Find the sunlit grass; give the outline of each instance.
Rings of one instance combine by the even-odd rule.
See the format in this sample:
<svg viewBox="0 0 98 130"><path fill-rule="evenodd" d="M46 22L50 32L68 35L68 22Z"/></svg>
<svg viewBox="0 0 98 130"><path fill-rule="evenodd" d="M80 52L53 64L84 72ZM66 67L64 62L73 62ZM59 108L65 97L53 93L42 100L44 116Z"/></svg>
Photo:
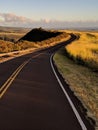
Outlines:
<svg viewBox="0 0 98 130"><path fill-rule="evenodd" d="M9 52L11 52L13 49L14 44L11 42L0 40L0 53Z"/></svg>
<svg viewBox="0 0 98 130"><path fill-rule="evenodd" d="M86 112L88 112L88 116L94 118L92 119L96 120L96 124L98 125L98 73L93 72L92 70L87 67L83 66L80 65L75 63L74 61L67 57L66 52L65 54L65 49L63 49L59 50L55 55L54 58L55 64L56 64L59 71L69 85L69 86L71 89L80 100L88 111ZM97 130L97 128L95 129Z"/></svg>
<svg viewBox="0 0 98 130"><path fill-rule="evenodd" d="M0 53L6 53L14 51L27 50L25 49L36 48L34 49L39 48L43 48L56 45L57 44L60 42L64 41L70 38L70 35L69 35L65 33L61 33L63 34L59 34L58 36L50 38L47 39L39 42L40 41L35 42L29 41L21 40L16 43L15 43L8 41L0 40Z"/></svg>
<svg viewBox="0 0 98 130"><path fill-rule="evenodd" d="M98 33L80 33L79 36L80 34L80 39L66 46L66 51L71 58L75 61L80 64L82 64L86 65L91 68L98 71Z"/></svg>

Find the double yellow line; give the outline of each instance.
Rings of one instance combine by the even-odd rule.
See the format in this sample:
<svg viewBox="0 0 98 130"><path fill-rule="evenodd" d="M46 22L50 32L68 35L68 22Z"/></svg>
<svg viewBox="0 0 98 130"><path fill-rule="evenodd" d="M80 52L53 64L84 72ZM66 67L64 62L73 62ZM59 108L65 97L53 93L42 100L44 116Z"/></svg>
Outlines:
<svg viewBox="0 0 98 130"><path fill-rule="evenodd" d="M24 63L20 65L8 79L0 88L0 99L1 99L7 90L15 79L16 77L26 64L33 58L35 58L42 54L43 54L45 53L42 53L38 54L29 59L24 62L22 62Z"/></svg>
<svg viewBox="0 0 98 130"><path fill-rule="evenodd" d="M17 68L14 72L9 78L3 85L0 89L0 100L2 97L5 93L14 80L19 73L22 69L30 60L30 59L26 61Z"/></svg>

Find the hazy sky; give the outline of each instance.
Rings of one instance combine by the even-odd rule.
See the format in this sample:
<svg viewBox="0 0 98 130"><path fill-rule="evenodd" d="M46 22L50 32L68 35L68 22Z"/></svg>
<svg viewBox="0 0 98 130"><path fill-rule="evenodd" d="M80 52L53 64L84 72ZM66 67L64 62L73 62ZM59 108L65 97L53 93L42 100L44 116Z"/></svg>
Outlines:
<svg viewBox="0 0 98 130"><path fill-rule="evenodd" d="M58 22L65 21L82 21L86 22L91 21L98 21L98 0L0 0L0 21L3 22L5 21L3 20L7 20L4 22L8 22L8 16L10 21L12 20L16 21L14 20L19 20L19 18L25 21L26 19L23 19L22 16L28 18L30 18L26 20L28 21L29 19L33 20L34 21L38 21L45 20L45 22L54 21L60 21ZM13 19L12 18L12 13L13 15ZM11 15L9 15L10 13Z"/></svg>

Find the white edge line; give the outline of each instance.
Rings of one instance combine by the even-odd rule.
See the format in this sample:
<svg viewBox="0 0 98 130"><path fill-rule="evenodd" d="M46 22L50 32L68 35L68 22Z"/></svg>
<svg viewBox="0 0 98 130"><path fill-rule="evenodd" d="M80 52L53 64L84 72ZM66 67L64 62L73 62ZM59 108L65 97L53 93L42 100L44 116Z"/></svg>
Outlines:
<svg viewBox="0 0 98 130"><path fill-rule="evenodd" d="M75 115L82 129L83 130L87 130L87 129L79 114L74 105L69 96L64 88L64 87L61 82L58 76L57 75L57 74L52 63L52 59L54 54L52 54L50 58L50 63L55 76L61 88L64 93L64 94L66 97Z"/></svg>

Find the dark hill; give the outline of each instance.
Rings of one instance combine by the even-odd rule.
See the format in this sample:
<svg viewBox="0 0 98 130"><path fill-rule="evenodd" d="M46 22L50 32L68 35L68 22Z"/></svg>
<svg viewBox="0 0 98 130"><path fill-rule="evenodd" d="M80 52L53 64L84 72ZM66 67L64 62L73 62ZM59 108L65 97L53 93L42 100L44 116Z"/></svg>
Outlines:
<svg viewBox="0 0 98 130"><path fill-rule="evenodd" d="M55 37L61 33L59 32L55 32L47 31L41 28L36 28L34 29L29 32L23 37L18 41L22 40L33 41L33 42L42 41L52 37Z"/></svg>

